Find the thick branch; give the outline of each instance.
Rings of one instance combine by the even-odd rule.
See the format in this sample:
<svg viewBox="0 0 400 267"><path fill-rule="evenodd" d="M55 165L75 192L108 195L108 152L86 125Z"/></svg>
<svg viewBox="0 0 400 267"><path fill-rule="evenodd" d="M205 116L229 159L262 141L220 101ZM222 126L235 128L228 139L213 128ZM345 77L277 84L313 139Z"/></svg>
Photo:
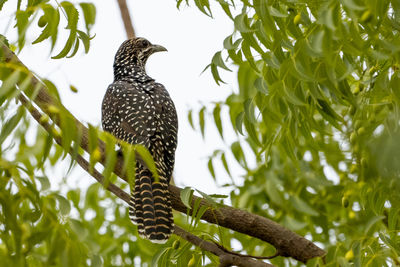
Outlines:
<svg viewBox="0 0 400 267"><path fill-rule="evenodd" d="M122 19L124 24L125 29L128 39L135 37L135 32L133 27L126 0L117 0L121 14Z"/></svg>
<svg viewBox="0 0 400 267"><path fill-rule="evenodd" d="M186 231L180 227L176 225L174 227L174 234L201 248L201 249L212 253L220 258L221 266L232 266L234 265L248 267L273 267L273 265L250 258L246 255L238 255L229 251L222 249L216 244L202 239ZM21 94L19 96L19 100L29 111L34 119L47 131L51 134L52 128L49 123L41 121L42 114L30 104L28 100ZM80 166L100 183L104 186L105 178L95 169L90 171L90 165L81 155L77 155L75 160ZM127 203L129 203L130 199L130 195L111 182L105 188ZM53 137L58 145L62 146L61 137L53 136ZM73 157L72 148L69 153Z"/></svg>
<svg viewBox="0 0 400 267"><path fill-rule="evenodd" d="M275 246L280 255L292 257L302 262L306 262L311 258L324 256L326 252L318 247L308 240L272 221L266 218L245 211L222 205L217 209L213 209L207 201L203 199L200 204L211 207L203 214L202 219L208 222L222 226L247 235L258 238ZM32 99L45 113L49 113L48 110L49 105L54 105L67 110L49 94L47 89L44 85L36 86L41 84L39 80L32 76L31 85L24 91L28 96L32 96L35 90L36 97ZM187 209L182 202L180 198L180 188L170 185L169 188L172 198L172 207L176 210L186 213ZM85 151L89 152L88 141L88 129L71 114L69 113L71 117L75 120L77 128L81 133L80 145ZM19 59L4 44L2 47L6 62L13 63L28 70ZM119 159L114 170L115 174L124 179L127 180L122 170L123 162ZM105 147L103 142L99 139L99 148L102 153L100 163L105 165ZM198 198L195 196L193 202ZM58 120L54 121L59 124Z"/></svg>

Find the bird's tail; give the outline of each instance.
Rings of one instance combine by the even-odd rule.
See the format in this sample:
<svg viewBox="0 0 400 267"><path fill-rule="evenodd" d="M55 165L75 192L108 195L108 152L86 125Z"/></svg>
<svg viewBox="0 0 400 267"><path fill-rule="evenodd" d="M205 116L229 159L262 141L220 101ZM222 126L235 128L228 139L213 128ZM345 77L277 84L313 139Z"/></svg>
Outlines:
<svg viewBox="0 0 400 267"><path fill-rule="evenodd" d="M135 181L135 189L131 188L131 196L129 208L129 215L133 223L138 224L138 231L140 236L149 240L155 243L164 243L167 241L173 230L173 217L168 188L168 180L165 178L160 176L159 182L155 182L152 178L151 172L147 169L143 168L138 170Z"/></svg>

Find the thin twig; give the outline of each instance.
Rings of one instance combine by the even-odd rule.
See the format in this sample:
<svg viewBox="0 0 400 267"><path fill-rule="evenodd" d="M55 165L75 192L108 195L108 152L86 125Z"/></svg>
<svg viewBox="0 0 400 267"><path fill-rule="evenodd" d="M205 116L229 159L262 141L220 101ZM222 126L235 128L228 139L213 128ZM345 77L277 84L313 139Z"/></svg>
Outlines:
<svg viewBox="0 0 400 267"><path fill-rule="evenodd" d="M136 37L129 11L126 0L117 0L121 14L122 19L124 24L125 29L128 39Z"/></svg>

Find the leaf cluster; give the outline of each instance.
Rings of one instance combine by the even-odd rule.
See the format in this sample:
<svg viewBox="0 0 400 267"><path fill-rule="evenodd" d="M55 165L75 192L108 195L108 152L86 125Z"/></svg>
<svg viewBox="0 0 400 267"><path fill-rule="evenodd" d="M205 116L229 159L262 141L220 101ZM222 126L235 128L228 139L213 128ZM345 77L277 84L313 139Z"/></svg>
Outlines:
<svg viewBox="0 0 400 267"><path fill-rule="evenodd" d="M56 59L67 57L73 57L77 52L81 43L83 44L85 53L89 53L90 41L94 36L90 37L90 30L95 23L96 11L95 7L92 3L80 2L79 7L83 14L83 19L86 30L80 30L78 25L79 19L79 11L76 5L68 1L64 1L59 4L56 0L56 5L50 4L48 0L39 0L37 1L27 1L25 6L18 0L15 15L9 18L15 20L15 27L17 30L18 37L15 44L18 51L21 51L25 45L28 30L32 27L36 27L41 29L41 33L32 42L32 44L40 43L47 39L51 41L51 51L53 50L58 39L59 28L64 19L67 24L63 30L69 32L68 37L64 44L63 48L55 55L51 58ZM0 13L6 1L1 1L0 8ZM34 26L35 21L37 25Z"/></svg>
<svg viewBox="0 0 400 267"><path fill-rule="evenodd" d="M188 117L190 124L204 135L206 124L214 124L223 141L227 131L235 131L237 138L223 150L219 149L212 154L208 163L211 176L215 177L215 166L223 167L237 182L238 177L230 171L233 165L239 166L245 173L243 181L232 184L231 198L233 205L270 218L322 245L328 252L326 265L339 263L345 267L352 263L357 266L398 264L399 249L398 242L399 224L397 215L400 205L398 194L400 179L397 164L399 156L398 147L399 98L398 93L399 84L400 44L398 37L400 28L400 6L398 1L353 0L349 1L255 1L216 1L232 21L235 31L224 40L222 51L216 52L209 66L216 83L222 83L222 70L237 68L238 88L223 101L210 105L205 105L196 113L191 109ZM273 259L272 263L280 266L285 262L281 259ZM210 9L210 1L201 1L203 7ZM247 249L250 241L242 241L242 246ZM235 162L227 162L225 158L233 158ZM318 264L317 259L308 265Z"/></svg>

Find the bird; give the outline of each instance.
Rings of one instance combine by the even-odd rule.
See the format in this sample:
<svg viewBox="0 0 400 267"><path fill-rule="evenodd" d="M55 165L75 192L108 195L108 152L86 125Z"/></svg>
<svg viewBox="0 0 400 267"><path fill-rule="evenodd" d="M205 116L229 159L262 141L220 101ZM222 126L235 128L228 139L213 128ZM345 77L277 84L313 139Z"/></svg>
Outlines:
<svg viewBox="0 0 400 267"><path fill-rule="evenodd" d="M150 55L157 52L168 51L163 46L154 44L142 37L134 37L123 42L116 53L113 66L114 80L108 87L104 96L102 104L102 126L105 131L110 133L119 139L134 145L139 144L143 146L149 151L153 158L159 178L155 179L152 173L143 161L136 160L134 185L130 185L129 217L133 223L138 225L138 235L155 243L165 243L173 232L174 224L170 196L168 187L173 171L175 160L175 152L177 145L178 120L175 106L167 90L162 84L157 82L146 73L145 66Z"/></svg>

